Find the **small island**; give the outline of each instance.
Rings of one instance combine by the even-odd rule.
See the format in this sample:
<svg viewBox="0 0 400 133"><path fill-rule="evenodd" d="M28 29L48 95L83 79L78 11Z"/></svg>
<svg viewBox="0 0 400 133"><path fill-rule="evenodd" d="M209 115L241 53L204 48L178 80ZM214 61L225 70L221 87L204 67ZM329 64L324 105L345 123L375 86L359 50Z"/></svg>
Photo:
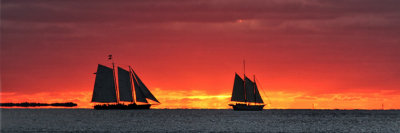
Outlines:
<svg viewBox="0 0 400 133"><path fill-rule="evenodd" d="M0 106L5 107L15 107L13 106L20 107L32 107L47 106L64 107L73 107L77 106L77 104L72 102L60 103L50 103L52 104L46 103L34 103L24 102L22 103L0 103Z"/></svg>

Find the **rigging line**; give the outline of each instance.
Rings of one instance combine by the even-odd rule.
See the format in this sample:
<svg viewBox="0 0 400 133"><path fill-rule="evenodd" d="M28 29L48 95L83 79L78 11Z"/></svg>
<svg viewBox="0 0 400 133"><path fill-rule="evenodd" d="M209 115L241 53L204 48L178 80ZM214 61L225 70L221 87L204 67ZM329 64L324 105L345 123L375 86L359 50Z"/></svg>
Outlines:
<svg viewBox="0 0 400 133"><path fill-rule="evenodd" d="M257 78L256 80L259 84L261 88L261 90L262 90L264 95L266 96L268 101L270 105L272 104L269 97L268 98L268 94L267 96L261 84Z"/></svg>

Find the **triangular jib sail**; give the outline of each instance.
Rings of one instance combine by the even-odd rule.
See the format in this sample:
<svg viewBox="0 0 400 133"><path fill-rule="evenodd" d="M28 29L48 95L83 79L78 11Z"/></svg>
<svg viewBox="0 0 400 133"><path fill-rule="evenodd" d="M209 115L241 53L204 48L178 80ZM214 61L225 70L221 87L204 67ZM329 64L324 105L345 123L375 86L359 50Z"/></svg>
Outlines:
<svg viewBox="0 0 400 133"><path fill-rule="evenodd" d="M92 102L100 102L104 103L113 102L117 102L116 92L115 88L116 89L114 81L114 78L113 69L99 64L97 69L95 82L92 99Z"/></svg>
<svg viewBox="0 0 400 133"><path fill-rule="evenodd" d="M255 84L255 102L258 103L264 103L260 94L256 83Z"/></svg>
<svg viewBox="0 0 400 133"><path fill-rule="evenodd" d="M147 102L146 98L154 101L160 103L148 89L144 84L133 70L134 69L131 69L132 73L132 77L134 77L133 79L135 86L136 96L136 100L142 102Z"/></svg>
<svg viewBox="0 0 400 133"><path fill-rule="evenodd" d="M147 102L146 97L143 93L140 87L138 82L137 81L137 76L136 78L132 72L131 74L133 78L132 78L133 80L136 99L137 102L141 102L148 103L148 100Z"/></svg>

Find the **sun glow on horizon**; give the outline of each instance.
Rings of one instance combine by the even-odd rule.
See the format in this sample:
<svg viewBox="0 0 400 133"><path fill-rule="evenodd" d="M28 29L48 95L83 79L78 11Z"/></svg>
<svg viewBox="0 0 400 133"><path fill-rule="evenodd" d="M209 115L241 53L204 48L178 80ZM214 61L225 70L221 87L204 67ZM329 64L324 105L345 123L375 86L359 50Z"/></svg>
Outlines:
<svg viewBox="0 0 400 133"><path fill-rule="evenodd" d="M265 104L265 109L381 109L383 104L385 105L385 109L399 109L400 107L396 104L397 95L385 96L386 92L380 92L369 94L352 93L340 94L329 94L318 96L313 96L302 93L278 91L268 92L271 103L268 103L265 96L262 96ZM205 91L192 90L190 91L175 91L163 90L159 88L156 88L151 91L162 104L154 105L151 108L160 109L230 109L229 104L233 104L230 100L231 96L231 92L224 93L215 95L209 94ZM28 94L8 93L1 93L1 102L40 102L44 103L63 102L74 102L78 104L78 108L92 108L97 103L90 103L92 92L87 92L83 91L81 92L52 92ZM129 103L128 101L123 103Z"/></svg>

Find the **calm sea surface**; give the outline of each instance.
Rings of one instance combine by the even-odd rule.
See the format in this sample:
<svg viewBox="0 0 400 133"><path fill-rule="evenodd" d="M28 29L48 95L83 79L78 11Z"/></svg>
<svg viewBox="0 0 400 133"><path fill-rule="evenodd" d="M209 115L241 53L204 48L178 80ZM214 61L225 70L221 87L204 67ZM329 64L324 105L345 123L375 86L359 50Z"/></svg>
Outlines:
<svg viewBox="0 0 400 133"><path fill-rule="evenodd" d="M228 110L191 110L187 109L177 110L102 110L80 109L1 109L1 132L81 132L400 132L400 110L387 110L383 111L371 110L275 110L253 111L248 112Z"/></svg>

